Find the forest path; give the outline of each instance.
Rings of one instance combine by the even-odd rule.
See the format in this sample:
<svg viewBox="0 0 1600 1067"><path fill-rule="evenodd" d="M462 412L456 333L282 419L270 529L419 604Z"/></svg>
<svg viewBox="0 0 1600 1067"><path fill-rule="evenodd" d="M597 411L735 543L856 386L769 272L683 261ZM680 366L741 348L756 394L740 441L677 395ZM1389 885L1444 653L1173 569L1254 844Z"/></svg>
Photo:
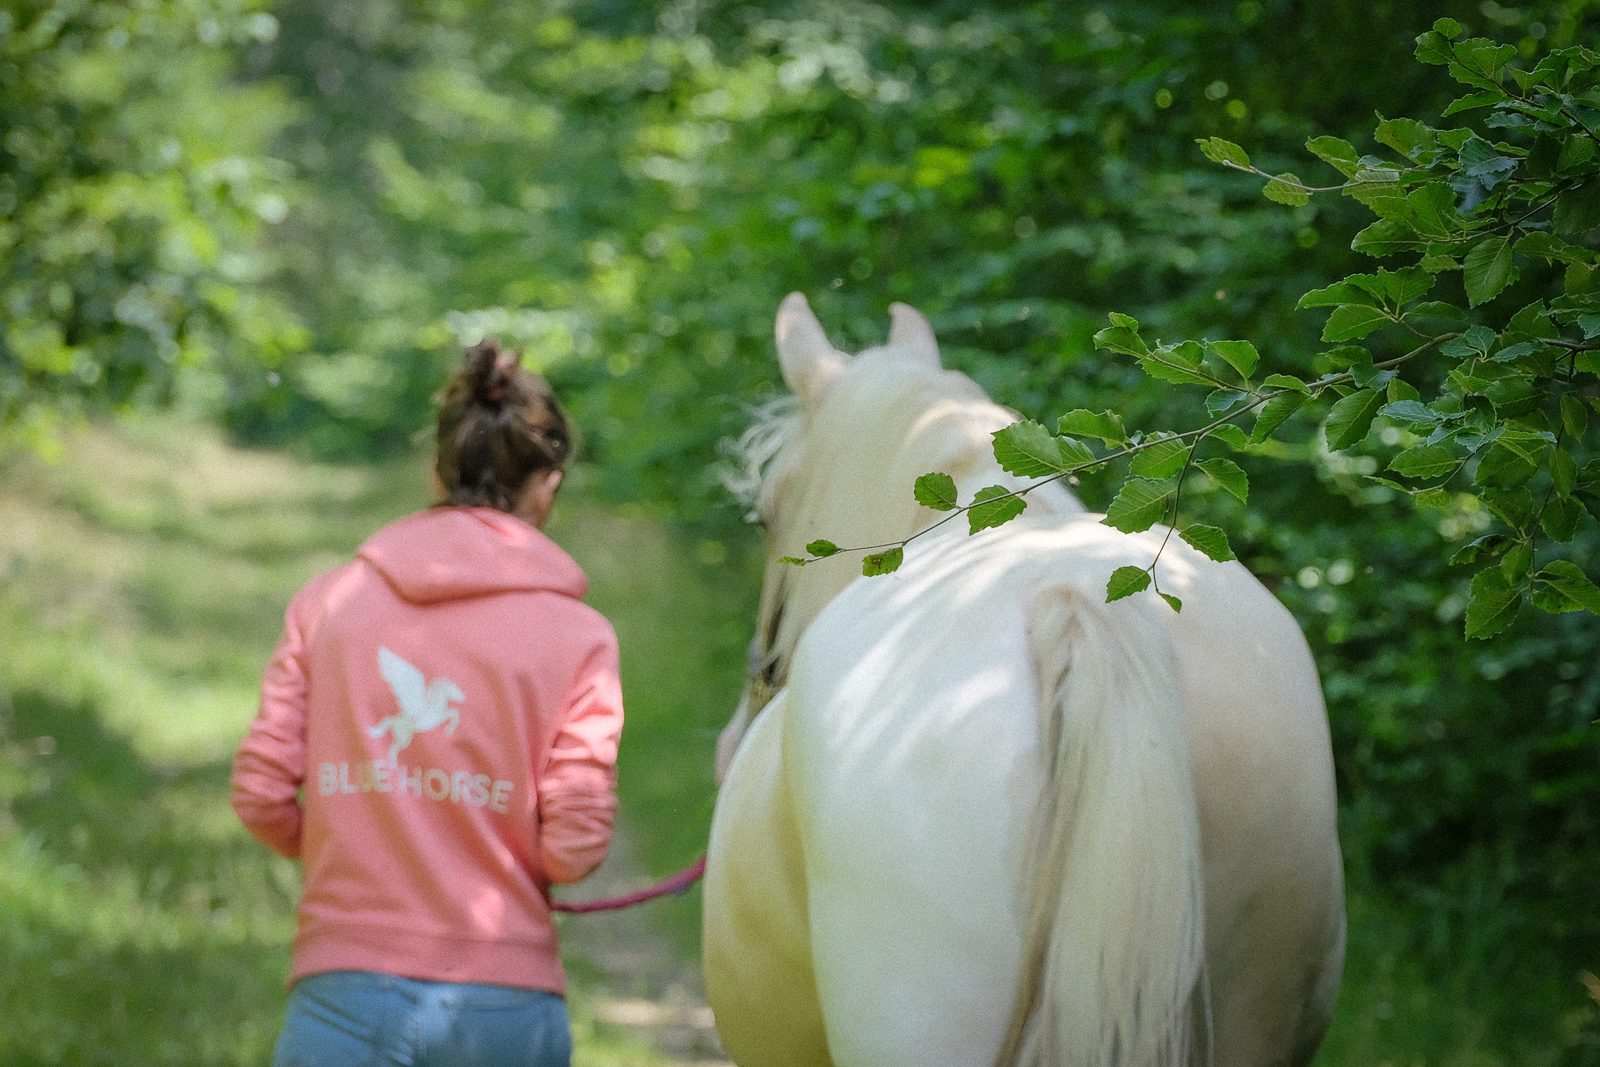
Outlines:
<svg viewBox="0 0 1600 1067"><path fill-rule="evenodd" d="M575 1042L574 1067L733 1067L722 1049L706 999L697 959L685 959L671 936L663 932L653 909L675 906L676 902L658 900L615 911L560 915L557 920L569 976L569 996ZM582 885L561 891L559 895L570 900L602 899L636 891L652 883L635 856L627 825L620 826L606 862Z"/></svg>

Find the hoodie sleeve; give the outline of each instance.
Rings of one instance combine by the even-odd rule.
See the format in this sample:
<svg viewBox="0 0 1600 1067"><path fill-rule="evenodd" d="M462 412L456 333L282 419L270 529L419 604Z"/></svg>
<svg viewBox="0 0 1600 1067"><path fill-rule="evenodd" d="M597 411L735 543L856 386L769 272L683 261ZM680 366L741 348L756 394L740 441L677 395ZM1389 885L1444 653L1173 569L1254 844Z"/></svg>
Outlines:
<svg viewBox="0 0 1600 1067"><path fill-rule="evenodd" d="M554 739L550 756L538 785L541 832L541 860L544 872L553 883L566 884L581 880L598 867L608 850L617 804L615 789L617 749L624 718L615 638L608 632L606 641L592 651L577 676L572 696Z"/></svg>
<svg viewBox="0 0 1600 1067"><path fill-rule="evenodd" d="M305 619L308 588L292 602L286 615L285 629L263 678L260 707L234 760L232 807L251 834L281 855L291 859L299 857L303 814L297 795L306 775L308 678L305 667L306 646Z"/></svg>

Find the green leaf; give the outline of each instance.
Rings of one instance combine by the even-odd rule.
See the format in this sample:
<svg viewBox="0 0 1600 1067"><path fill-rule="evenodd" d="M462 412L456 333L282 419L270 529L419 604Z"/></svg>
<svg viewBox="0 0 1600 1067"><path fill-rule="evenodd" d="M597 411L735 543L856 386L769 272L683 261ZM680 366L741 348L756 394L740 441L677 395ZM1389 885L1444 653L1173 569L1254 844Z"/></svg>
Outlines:
<svg viewBox="0 0 1600 1067"><path fill-rule="evenodd" d="M1339 342L1362 338L1383 327L1392 324L1395 320L1392 314L1382 308L1356 305L1341 305L1332 312L1323 330L1322 341Z"/></svg>
<svg viewBox="0 0 1600 1067"><path fill-rule="evenodd" d="M1251 442L1262 443L1308 400L1308 396L1303 393L1285 390L1272 396L1260 410L1251 433Z"/></svg>
<svg viewBox="0 0 1600 1067"><path fill-rule="evenodd" d="M1247 449L1249 445L1249 439L1240 427L1232 423L1227 423L1216 427L1208 433L1207 437L1223 441L1236 450L1242 451Z"/></svg>
<svg viewBox="0 0 1600 1067"><path fill-rule="evenodd" d="M1442 113L1443 118L1460 112L1500 103L1506 99L1505 93L1497 90L1469 94L1453 101ZM1502 115L1502 122L1497 123L1492 115L1487 123L1491 126L1506 125L1505 119L1522 119L1524 125L1532 125L1532 121L1519 114Z"/></svg>
<svg viewBox="0 0 1600 1067"><path fill-rule="evenodd" d="M1176 614L1182 611L1182 600L1173 595L1158 591L1158 594Z"/></svg>
<svg viewBox="0 0 1600 1067"><path fill-rule="evenodd" d="M1404 223L1407 213L1404 188L1399 184L1400 170L1387 168L1373 169L1364 167L1357 172L1355 182L1347 183L1343 188L1343 194L1363 204L1381 219Z"/></svg>
<svg viewBox="0 0 1600 1067"><path fill-rule="evenodd" d="M1519 165L1519 160L1515 157L1502 154L1498 148L1482 138L1472 135L1463 145L1458 156L1459 178L1470 178L1481 184L1485 190L1490 190L1509 179Z"/></svg>
<svg viewBox="0 0 1600 1067"><path fill-rule="evenodd" d="M1391 460L1387 468L1407 477L1431 479L1453 470L1459 464L1459 458L1449 449L1435 445L1422 445L1405 450Z"/></svg>
<svg viewBox="0 0 1600 1067"><path fill-rule="evenodd" d="M1533 516L1532 495L1525 486L1518 486L1510 489L1487 488L1481 493L1481 500L1497 516L1508 525L1519 532L1525 530Z"/></svg>
<svg viewBox="0 0 1600 1067"><path fill-rule="evenodd" d="M1494 533L1481 536L1468 544L1452 555L1449 561L1451 566L1468 565L1477 561L1482 554L1487 553L1491 556L1501 552L1509 539L1503 534Z"/></svg>
<svg viewBox="0 0 1600 1067"><path fill-rule="evenodd" d="M1311 291L1302 296L1296 304L1296 309L1324 306L1334 306L1348 303L1377 305L1378 301L1376 296L1366 289L1346 279L1321 289Z"/></svg>
<svg viewBox="0 0 1600 1067"><path fill-rule="evenodd" d="M1306 141L1306 148L1320 159L1332 166L1347 178L1353 177L1359 168L1359 155L1354 147L1343 139L1331 136L1321 136Z"/></svg>
<svg viewBox="0 0 1600 1067"><path fill-rule="evenodd" d="M1267 199L1289 206L1302 206L1310 201L1310 194L1299 177L1292 173L1286 172L1273 177L1263 188L1263 193Z"/></svg>
<svg viewBox="0 0 1600 1067"><path fill-rule="evenodd" d="M1003 525L1024 512L1027 503L1020 497L1013 495L1011 490L997 485L979 489L968 512L969 532L974 534L983 529Z"/></svg>
<svg viewBox="0 0 1600 1067"><path fill-rule="evenodd" d="M1438 510L1442 510L1449 507L1453 498L1451 493L1441 488L1436 487L1415 494L1414 501L1417 505L1432 508Z"/></svg>
<svg viewBox="0 0 1600 1067"><path fill-rule="evenodd" d="M1106 589L1106 602L1110 603L1142 591L1150 586L1151 576L1147 570L1133 566L1124 566L1116 569L1109 578Z"/></svg>
<svg viewBox="0 0 1600 1067"><path fill-rule="evenodd" d="M1494 363L1510 363L1541 350L1546 346L1538 341L1526 341L1503 348L1494 354L1491 358ZM1496 400L1497 407L1501 406L1501 402Z"/></svg>
<svg viewBox="0 0 1600 1067"><path fill-rule="evenodd" d="M1588 419L1587 412L1581 401L1571 394L1564 394L1560 401L1560 411L1563 428L1568 435L1580 438L1586 433Z"/></svg>
<svg viewBox="0 0 1600 1067"><path fill-rule="evenodd" d="M1133 455L1130 467L1131 473L1137 477L1160 479L1170 477L1182 468L1188 460L1192 448L1181 439L1175 437L1144 443Z"/></svg>
<svg viewBox="0 0 1600 1067"><path fill-rule="evenodd" d="M1206 343L1206 347L1229 364L1244 378L1248 379L1259 362L1259 354L1250 341L1215 341Z"/></svg>
<svg viewBox="0 0 1600 1067"><path fill-rule="evenodd" d="M1548 463L1554 489L1562 497L1569 497L1576 486L1577 472L1577 464L1571 453L1564 449L1558 448L1552 450Z"/></svg>
<svg viewBox="0 0 1600 1067"><path fill-rule="evenodd" d="M1550 539L1559 543L1570 542L1576 534L1579 523L1585 511L1581 503L1569 497L1557 497L1547 502L1541 514L1541 526Z"/></svg>
<svg viewBox="0 0 1600 1067"><path fill-rule="evenodd" d="M1248 394L1238 390L1230 389L1217 389L1207 396L1205 403L1208 414L1214 418L1222 416L1228 411L1238 406L1248 398Z"/></svg>
<svg viewBox="0 0 1600 1067"><path fill-rule="evenodd" d="M863 558L862 569L863 576L876 576L894 572L900 567L903 561L903 547L896 546L884 552L869 554Z"/></svg>
<svg viewBox="0 0 1600 1067"><path fill-rule="evenodd" d="M1110 448L1125 444L1129 439L1120 416L1111 411L1091 412L1085 409L1076 409L1060 417L1057 429L1059 433L1098 438Z"/></svg>
<svg viewBox="0 0 1600 1067"><path fill-rule="evenodd" d="M815 557L824 558L835 554L840 551L839 547L832 542L824 539L818 539L807 544L805 548L808 553Z"/></svg>
<svg viewBox="0 0 1600 1067"><path fill-rule="evenodd" d="M1559 233L1583 233L1600 225L1600 178L1590 177L1583 185L1562 193L1556 201L1552 227Z"/></svg>
<svg viewBox="0 0 1600 1067"><path fill-rule="evenodd" d="M1420 398L1420 393L1415 387L1402 379L1397 377L1390 380L1386 390L1386 396L1391 403L1409 400L1417 402Z"/></svg>
<svg viewBox="0 0 1600 1067"><path fill-rule="evenodd" d="M1525 235L1517 241L1514 247L1515 251L1528 256L1537 256L1552 262L1585 265L1593 263L1595 255L1588 250L1568 243L1546 231L1536 231Z"/></svg>
<svg viewBox="0 0 1600 1067"><path fill-rule="evenodd" d="M1451 64L1450 73L1458 81L1484 89L1500 89L1496 77L1503 65L1517 53L1515 47L1498 43L1486 38L1477 38L1457 43L1453 49L1456 62Z"/></svg>
<svg viewBox="0 0 1600 1067"><path fill-rule="evenodd" d="M1091 465L1097 462L1096 458L1091 450L1081 442L1069 437L1057 437L1056 442L1062 461L1069 469Z"/></svg>
<svg viewBox="0 0 1600 1067"><path fill-rule="evenodd" d="M1551 562L1534 575L1535 581L1544 583L1558 590L1584 610L1600 615L1600 588L1576 565L1564 559Z"/></svg>
<svg viewBox="0 0 1600 1067"><path fill-rule="evenodd" d="M917 502L923 506L940 511L949 511L957 507L957 487L951 475L940 472L932 472L918 477L914 484L914 496Z"/></svg>
<svg viewBox="0 0 1600 1067"><path fill-rule="evenodd" d="M1491 566L1475 575L1471 585L1471 596L1466 615L1466 637L1482 639L1490 637L1509 627L1514 620L1521 601L1521 594L1509 584L1498 566Z"/></svg>
<svg viewBox="0 0 1600 1067"><path fill-rule="evenodd" d="M1173 345L1163 345L1138 359L1140 367L1153 378L1175 384L1215 385L1213 379L1202 372L1203 348L1195 341L1186 341Z"/></svg>
<svg viewBox="0 0 1600 1067"><path fill-rule="evenodd" d="M1491 383L1482 393L1494 406L1497 417L1504 419L1515 419L1528 415L1540 405L1544 395L1531 381L1523 377L1511 377Z"/></svg>
<svg viewBox="0 0 1600 1067"><path fill-rule="evenodd" d="M1332 451L1338 451L1360 442L1366 435L1374 418L1385 402L1384 395L1373 389L1363 389L1340 400L1333 407L1324 428L1328 447Z"/></svg>
<svg viewBox="0 0 1600 1067"><path fill-rule="evenodd" d="M1193 524L1180 532L1180 538L1214 561L1223 562L1233 560L1237 558L1232 549L1226 533L1218 527L1202 524Z"/></svg>
<svg viewBox="0 0 1600 1067"><path fill-rule="evenodd" d="M1309 388L1303 380L1293 376L1275 373L1267 377L1262 384L1264 388L1282 388L1304 393L1309 392Z"/></svg>
<svg viewBox="0 0 1600 1067"><path fill-rule="evenodd" d="M1508 583L1519 584L1527 575L1533 559L1533 545L1527 541L1521 541L1508 547L1499 564L1499 568Z"/></svg>
<svg viewBox="0 0 1600 1067"><path fill-rule="evenodd" d="M1478 484L1500 489L1513 489L1525 484L1538 470L1538 462L1519 446L1502 438L1489 448L1479 461L1474 477Z"/></svg>
<svg viewBox="0 0 1600 1067"><path fill-rule="evenodd" d="M1340 345L1317 355L1316 364L1322 372L1350 370L1357 368L1373 368L1373 354L1365 347L1354 345Z"/></svg>
<svg viewBox="0 0 1600 1067"><path fill-rule="evenodd" d="M1149 351L1137 329L1137 322L1127 316L1111 313L1113 326L1098 331L1094 336L1093 341L1097 348L1104 349L1117 353L1142 357Z"/></svg>
<svg viewBox="0 0 1600 1067"><path fill-rule="evenodd" d="M1350 280L1387 300L1391 305L1398 306L1419 298L1427 293L1435 283L1435 279L1426 271L1413 265L1396 271L1380 268L1375 275L1351 275Z"/></svg>
<svg viewBox="0 0 1600 1067"><path fill-rule="evenodd" d="M1455 19L1447 17L1442 17L1433 24L1433 30L1449 40L1453 40L1462 34L1462 27Z"/></svg>
<svg viewBox="0 0 1600 1067"><path fill-rule="evenodd" d="M1408 310L1403 317L1408 320L1415 317L1436 318L1447 319L1455 321L1464 321L1467 313L1455 305L1441 301L1427 301L1416 305Z"/></svg>
<svg viewBox="0 0 1600 1067"><path fill-rule="evenodd" d="M1440 348L1441 354L1456 359L1469 359L1479 356L1487 356L1497 339L1494 330L1478 323L1469 327L1463 334L1444 343Z"/></svg>
<svg viewBox="0 0 1600 1067"><path fill-rule="evenodd" d="M1250 159L1245 150L1238 145L1218 137L1209 137L1196 140L1206 158L1215 163L1230 164L1246 169L1250 168Z"/></svg>
<svg viewBox="0 0 1600 1067"><path fill-rule="evenodd" d="M1470 305L1475 307L1493 298L1515 279L1518 273L1513 263L1513 252L1510 237L1491 237L1478 242L1467 255L1463 264L1465 285Z"/></svg>
<svg viewBox="0 0 1600 1067"><path fill-rule="evenodd" d="M1430 182L1416 188L1407 195L1407 204L1410 209L1411 219L1418 232L1434 240L1444 240L1454 237L1462 228L1455 206L1455 191L1443 182Z"/></svg>
<svg viewBox="0 0 1600 1067"><path fill-rule="evenodd" d="M1445 420L1445 416L1414 398L1410 398L1390 403L1380 409L1380 413L1388 418L1409 423L1420 432L1425 432L1427 427L1436 425Z"/></svg>
<svg viewBox="0 0 1600 1067"><path fill-rule="evenodd" d="M1382 218L1358 233L1352 241L1351 248L1366 255L1381 258L1416 249L1423 244L1423 238L1411 227L1395 219Z"/></svg>
<svg viewBox="0 0 1600 1067"><path fill-rule="evenodd" d="M1437 147L1437 140L1434 131L1417 120L1405 118L1381 119L1375 131L1375 140L1395 150L1409 159L1416 161L1425 153Z"/></svg>
<svg viewBox="0 0 1600 1067"><path fill-rule="evenodd" d="M993 433L993 455L1004 471L1023 478L1036 478L1063 472L1067 469L1058 440L1041 424L1031 421L1019 421Z"/></svg>
<svg viewBox="0 0 1600 1067"><path fill-rule="evenodd" d="M810 561L794 556L783 556L776 559L778 563L804 567Z"/></svg>
<svg viewBox="0 0 1600 1067"><path fill-rule="evenodd" d="M1444 66L1449 64L1453 57L1453 51L1448 38L1436 31L1427 31L1416 38L1415 57L1420 61L1427 64Z"/></svg>
<svg viewBox="0 0 1600 1067"><path fill-rule="evenodd" d="M1109 507L1103 523L1127 533L1137 533L1148 529L1164 518L1172 488L1169 482L1133 477L1124 484Z"/></svg>
<svg viewBox="0 0 1600 1067"><path fill-rule="evenodd" d="M1200 461L1195 465L1204 471L1224 489L1243 503L1248 499L1248 477L1240 466L1232 460L1225 458L1212 458Z"/></svg>

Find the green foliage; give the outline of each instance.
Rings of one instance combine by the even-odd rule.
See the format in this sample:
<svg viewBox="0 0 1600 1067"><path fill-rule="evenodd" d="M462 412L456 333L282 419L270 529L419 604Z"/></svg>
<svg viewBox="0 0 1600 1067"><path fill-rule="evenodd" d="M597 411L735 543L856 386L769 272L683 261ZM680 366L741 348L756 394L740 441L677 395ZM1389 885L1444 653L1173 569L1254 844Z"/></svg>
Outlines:
<svg viewBox="0 0 1600 1067"><path fill-rule="evenodd" d="M236 48L273 39L279 23L259 3L218 6L201 0L76 3L24 0L0 10L0 269L5 324L0 334L0 448L20 441L43 447L61 412L170 401L179 385L202 400L221 387L218 372L232 364L269 369L309 340L292 315L257 282L271 269L258 242L262 228L287 214L291 196L284 164L265 155L269 140L293 118L294 108L274 86L234 81Z"/></svg>
<svg viewBox="0 0 1600 1067"><path fill-rule="evenodd" d="M1129 533L1144 530L1167 515L1178 499L1178 485L1163 481L1199 468L1243 503L1249 478L1233 459L1193 460L1191 442L1250 411L1258 411L1247 450L1266 449L1307 402L1335 397L1322 424L1325 447L1335 453L1361 449L1378 421L1399 431L1378 483L1415 497L1424 508L1449 492L1464 490L1505 522L1510 533L1479 541L1464 562L1487 563L1473 580L1465 621L1467 637L1487 638L1508 629L1525 599L1548 612L1584 610L1591 581L1576 563L1554 555L1600 507L1600 461L1577 462L1591 454L1585 403L1599 403L1600 294L1590 280L1600 256L1585 237L1600 221L1589 205L1600 182L1600 157L1592 127L1600 120L1600 54L1578 46L1557 49L1526 70L1508 66L1517 49L1480 38L1457 41L1459 23L1443 18L1418 38L1417 56L1477 91L1448 105L1443 113L1482 112L1478 126L1437 129L1412 119L1381 119L1373 138L1403 158L1398 162L1360 156L1341 138L1312 138L1306 147L1347 178L1335 189L1362 201L1380 219L1356 235L1351 248L1373 257L1412 259L1409 265L1350 275L1301 296L1298 308L1331 307L1320 339L1340 346L1318 356L1326 373L1310 383L1279 373L1252 385L1260 353L1244 341L1147 343L1135 318L1116 312L1094 341L1106 350L1132 358L1148 376L1166 384L1212 387L1204 407L1218 421L1185 435L1155 434L1096 458L1035 422L1021 421L995 434L995 457L1005 470L1022 477L1051 480L1132 455L1128 477L1108 508L1106 522ZM1266 198L1292 206L1307 202L1314 191L1292 175L1267 176L1238 145L1215 136L1198 139L1208 160L1268 177ZM1447 299L1424 302L1443 274L1459 271L1467 308ZM1543 273L1541 287L1507 294L1524 273L1518 259L1565 267ZM1099 429L1122 423L1076 411L1061 424ZM1130 583L1114 576L1107 599L1129 595ZM1464 325L1476 308L1490 320ZM1479 130L1512 139L1491 143ZM1195 547L1216 543L1204 533Z"/></svg>

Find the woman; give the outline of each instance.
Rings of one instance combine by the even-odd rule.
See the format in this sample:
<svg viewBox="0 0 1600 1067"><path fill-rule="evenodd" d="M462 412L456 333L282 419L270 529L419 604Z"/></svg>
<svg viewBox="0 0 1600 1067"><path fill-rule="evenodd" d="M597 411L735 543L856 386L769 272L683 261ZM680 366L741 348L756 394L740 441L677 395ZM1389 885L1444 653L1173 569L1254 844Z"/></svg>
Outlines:
<svg viewBox="0 0 1600 1067"><path fill-rule="evenodd" d="M474 347L444 392L437 425L436 506L378 530L350 562L311 581L288 607L285 631L264 679L260 709L235 759L233 807L256 838L305 867L287 1013L273 1067L370 1063L567 1067L572 1052L562 968L549 906L550 885L579 881L598 866L607 851L615 809L615 762L622 715L616 639L607 620L580 602L588 581L570 557L541 533L572 449L571 429L545 382L492 341Z"/></svg>

